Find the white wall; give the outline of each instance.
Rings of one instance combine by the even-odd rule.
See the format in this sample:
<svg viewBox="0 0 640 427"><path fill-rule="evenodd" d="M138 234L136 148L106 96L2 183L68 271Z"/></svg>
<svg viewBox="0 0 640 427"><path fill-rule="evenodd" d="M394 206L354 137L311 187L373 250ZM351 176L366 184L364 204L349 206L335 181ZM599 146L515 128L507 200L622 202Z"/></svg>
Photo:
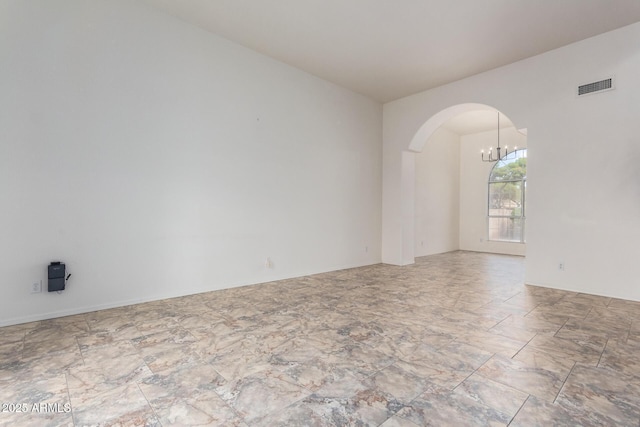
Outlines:
<svg viewBox="0 0 640 427"><path fill-rule="evenodd" d="M415 243L406 241L413 217L407 214L410 203L402 186L413 179L402 160L414 136L430 117L451 106L472 102L489 105L509 116L516 128L528 128L528 196L526 281L532 284L631 299L640 301L640 265L637 261L640 236L640 148L640 79L640 23L632 25L525 60L402 99L384 105L383 150L383 262L407 263L406 247L413 248ZM577 98L575 94L577 85L608 77L615 76L616 90ZM565 264L565 271L558 270L559 261Z"/></svg>
<svg viewBox="0 0 640 427"><path fill-rule="evenodd" d="M526 255L526 245L522 243L488 241L487 224L488 190L488 178L495 163L480 162L480 150L496 146L497 135L495 130L460 136L460 237L459 248L465 250L516 255ZM501 146L526 148L526 136L513 127L500 129Z"/></svg>
<svg viewBox="0 0 640 427"><path fill-rule="evenodd" d="M427 142L423 151L415 155L415 256L421 256L457 250L459 246L460 164L460 135L440 127Z"/></svg>
<svg viewBox="0 0 640 427"><path fill-rule="evenodd" d="M5 0L0 3L0 137L0 288L0 324L9 324L108 307L380 262L382 107L378 103L202 31L144 5L126 0L43 0L37 1ZM65 261L73 275L63 294L30 294L32 283L46 278L46 265L53 260ZM273 261L273 269L264 268L267 256Z"/></svg>

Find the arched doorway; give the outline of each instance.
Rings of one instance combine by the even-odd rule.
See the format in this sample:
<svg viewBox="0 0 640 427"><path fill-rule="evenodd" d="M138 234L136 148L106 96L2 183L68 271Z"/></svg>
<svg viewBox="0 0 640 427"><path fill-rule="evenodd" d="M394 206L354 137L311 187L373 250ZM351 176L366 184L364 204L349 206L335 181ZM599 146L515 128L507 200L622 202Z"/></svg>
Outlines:
<svg viewBox="0 0 640 427"><path fill-rule="evenodd" d="M493 163L482 163L480 156L480 147L485 143L487 149L495 144L495 139L499 132L505 146L505 142L526 147L526 137L518 132L512 122L503 114L499 130L496 121L497 108L484 104L466 103L445 108L428 119L416 132L402 158L402 184L404 197L403 208L403 251L402 264L414 263L415 257L458 249L524 255L524 244L519 247L503 242L489 241L487 231L487 182ZM457 144L457 150L443 149L443 140ZM422 178L431 182L421 182Z"/></svg>

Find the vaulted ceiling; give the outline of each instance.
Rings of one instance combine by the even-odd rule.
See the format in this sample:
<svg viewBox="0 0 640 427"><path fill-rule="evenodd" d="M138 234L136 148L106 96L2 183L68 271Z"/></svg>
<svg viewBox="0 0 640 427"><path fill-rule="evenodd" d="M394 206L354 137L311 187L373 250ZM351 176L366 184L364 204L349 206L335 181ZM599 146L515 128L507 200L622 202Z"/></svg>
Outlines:
<svg viewBox="0 0 640 427"><path fill-rule="evenodd" d="M142 0L187 22L288 64L382 102L386 102L473 75L624 26L640 21L640 0Z"/></svg>

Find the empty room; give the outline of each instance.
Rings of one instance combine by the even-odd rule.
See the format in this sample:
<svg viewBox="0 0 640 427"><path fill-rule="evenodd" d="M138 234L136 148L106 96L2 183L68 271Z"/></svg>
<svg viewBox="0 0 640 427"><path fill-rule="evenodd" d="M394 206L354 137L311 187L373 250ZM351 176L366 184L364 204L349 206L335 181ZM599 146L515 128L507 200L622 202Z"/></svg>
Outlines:
<svg viewBox="0 0 640 427"><path fill-rule="evenodd" d="M640 427L640 1L634 0L399 0L0 0L0 426L630 426Z"/></svg>

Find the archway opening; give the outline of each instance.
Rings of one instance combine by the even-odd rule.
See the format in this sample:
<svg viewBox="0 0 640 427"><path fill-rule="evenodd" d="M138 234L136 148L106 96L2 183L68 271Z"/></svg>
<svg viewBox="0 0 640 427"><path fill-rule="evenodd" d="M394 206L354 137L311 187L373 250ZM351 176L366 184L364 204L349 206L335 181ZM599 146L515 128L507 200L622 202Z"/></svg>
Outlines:
<svg viewBox="0 0 640 427"><path fill-rule="evenodd" d="M514 124L494 107L482 104L460 104L443 110L433 116L422 125L412 140L407 153L413 157L414 167L404 169L409 173L413 172L413 177L404 177L403 181L414 187L405 194L413 195L413 203L408 203L413 210L408 228L411 232L404 233L403 248L417 257L456 250L465 250L525 256L526 250L525 242L497 241L490 239L489 228L489 179L494 163L481 161L481 150L496 146L498 131L502 146L526 148L526 132L517 130ZM497 122L497 114L501 114L499 129Z"/></svg>

